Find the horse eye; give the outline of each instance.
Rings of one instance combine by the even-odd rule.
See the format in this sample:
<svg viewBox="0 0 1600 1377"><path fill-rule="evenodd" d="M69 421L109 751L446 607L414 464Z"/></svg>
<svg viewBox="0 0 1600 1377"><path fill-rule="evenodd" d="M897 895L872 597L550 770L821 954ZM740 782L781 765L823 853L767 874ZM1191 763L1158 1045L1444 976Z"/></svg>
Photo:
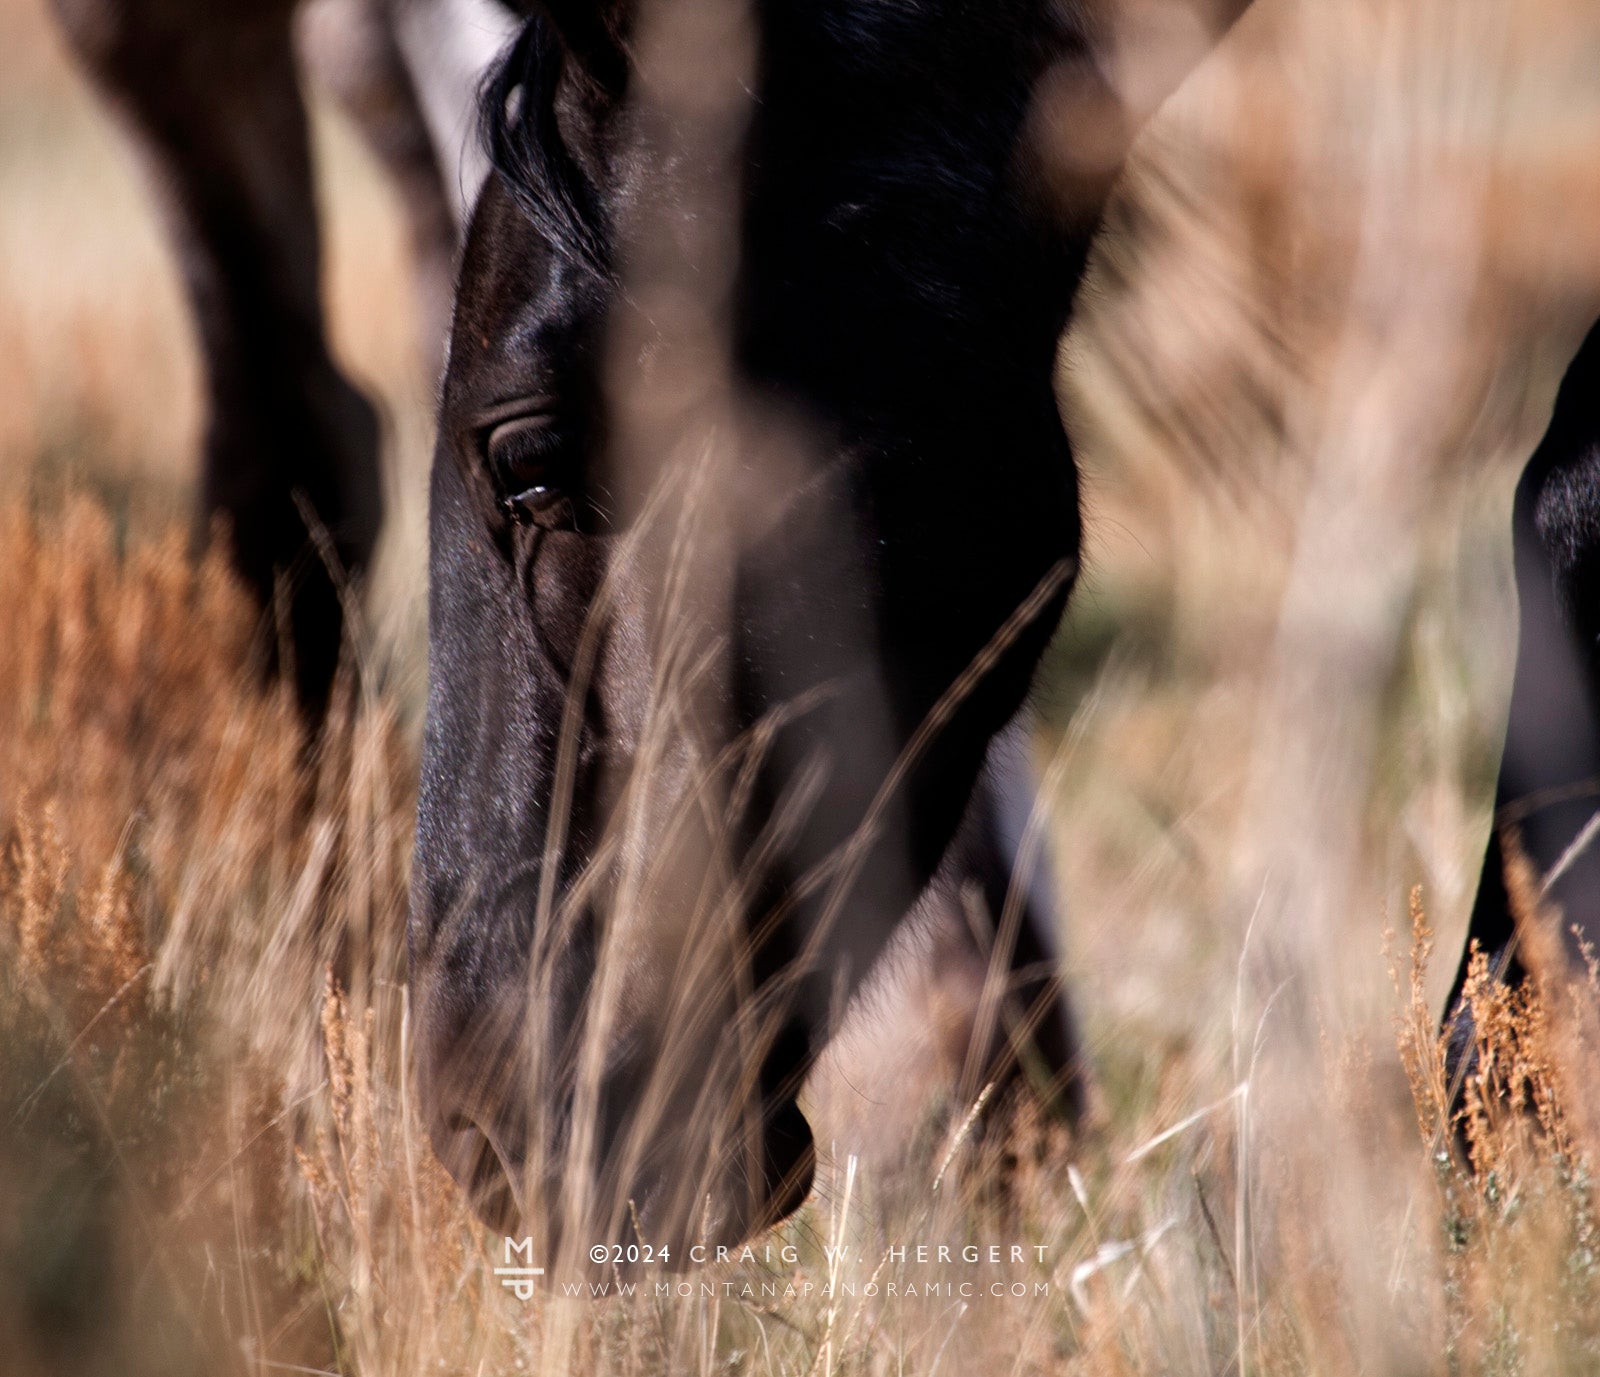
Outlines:
<svg viewBox="0 0 1600 1377"><path fill-rule="evenodd" d="M536 485L523 491L505 498L502 505L513 523L521 525L534 525L548 530L576 528L576 515L571 498L551 487L544 485Z"/></svg>
<svg viewBox="0 0 1600 1377"><path fill-rule="evenodd" d="M516 524L533 524L549 529L570 528L575 522L573 504L558 485L560 441L556 419L551 412L541 410L510 417L488 428L484 441L484 458L500 492L505 513Z"/></svg>

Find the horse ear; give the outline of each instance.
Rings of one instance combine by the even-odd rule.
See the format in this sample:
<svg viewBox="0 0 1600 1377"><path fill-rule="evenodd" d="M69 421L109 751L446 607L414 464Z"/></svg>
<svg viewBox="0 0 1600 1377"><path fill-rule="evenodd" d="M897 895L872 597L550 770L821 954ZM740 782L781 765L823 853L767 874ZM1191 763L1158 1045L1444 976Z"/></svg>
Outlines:
<svg viewBox="0 0 1600 1377"><path fill-rule="evenodd" d="M621 4L616 0L505 0L508 7L528 20L537 16L545 19L559 37L569 59L611 95L620 95L626 85L628 64L622 36L625 27Z"/></svg>

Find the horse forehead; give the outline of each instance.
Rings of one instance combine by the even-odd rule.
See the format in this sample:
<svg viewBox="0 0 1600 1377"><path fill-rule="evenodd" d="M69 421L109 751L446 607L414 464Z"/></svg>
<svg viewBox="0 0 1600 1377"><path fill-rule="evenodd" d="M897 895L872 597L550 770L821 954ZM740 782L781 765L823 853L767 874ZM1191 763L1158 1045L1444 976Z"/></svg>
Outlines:
<svg viewBox="0 0 1600 1377"><path fill-rule="evenodd" d="M457 303L458 325L488 333L513 329L548 282L551 254L536 235L530 234L513 198L498 175L488 177L475 208L464 248Z"/></svg>
<svg viewBox="0 0 1600 1377"><path fill-rule="evenodd" d="M599 286L556 257L521 216L508 190L491 174L481 193L462 258L446 402L453 402L464 378L471 377L473 394L499 394L525 380L529 367L571 369L581 357L574 344L602 315L606 304ZM503 385L494 379L498 371L506 374Z"/></svg>

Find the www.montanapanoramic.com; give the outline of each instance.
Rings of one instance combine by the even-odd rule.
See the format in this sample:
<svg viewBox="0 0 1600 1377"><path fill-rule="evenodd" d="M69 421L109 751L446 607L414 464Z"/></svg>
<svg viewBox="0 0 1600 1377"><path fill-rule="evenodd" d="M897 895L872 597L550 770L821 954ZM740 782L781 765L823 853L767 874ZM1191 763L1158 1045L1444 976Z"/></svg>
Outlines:
<svg viewBox="0 0 1600 1377"><path fill-rule="evenodd" d="M559 1296L592 1298L721 1299L796 1301L851 1298L960 1299L966 1300L1043 1298L1052 1295L1052 1284L1046 1280L981 1282L948 1280L910 1281L811 1281L791 1278L783 1279L683 1279L648 1282L563 1282L552 1288Z"/></svg>

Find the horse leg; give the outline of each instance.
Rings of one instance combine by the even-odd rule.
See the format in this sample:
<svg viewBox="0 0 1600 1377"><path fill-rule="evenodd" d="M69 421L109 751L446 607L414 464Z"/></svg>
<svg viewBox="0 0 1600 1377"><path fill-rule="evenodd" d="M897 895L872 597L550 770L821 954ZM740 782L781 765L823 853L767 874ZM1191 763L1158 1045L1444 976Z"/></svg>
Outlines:
<svg viewBox="0 0 1600 1377"><path fill-rule="evenodd" d="M303 63L338 100L395 186L406 223L415 267L423 356L432 375L440 366L449 320L461 207L455 188L458 176L474 182L462 191L471 196L477 176L464 163L465 151L449 147L449 138L471 139L467 131L445 131L441 142L430 128L419 86L407 64L398 29L400 8L437 8L437 0L310 0L300 12L298 37ZM469 110L481 71L461 80L458 104Z"/></svg>
<svg viewBox="0 0 1600 1377"><path fill-rule="evenodd" d="M313 195L306 115L298 88L290 34L293 0L143 0L54 0L67 40L108 101L122 115L153 174L167 215L202 349L208 406L201 488L202 526L226 519L237 569L262 606L274 611L273 657L284 651L303 705L316 718L326 703L344 632L343 582L366 567L380 524L379 429L375 411L334 366L326 346L319 292L320 247Z"/></svg>
<svg viewBox="0 0 1600 1377"><path fill-rule="evenodd" d="M960 885L965 941L987 965L985 988L971 1032L963 1090L974 1090L995 1081L1002 1086L1022 1078L1046 1104L1071 1123L1079 1120L1086 1106L1086 1085L1075 1018L1067 998L1060 967L1060 924L1047 834L1029 841L1037 787L1028 754L1025 717L993 739L971 813L956 840L951 877Z"/></svg>
<svg viewBox="0 0 1600 1377"><path fill-rule="evenodd" d="M1469 943L1447 1004L1452 1082L1470 1065L1475 1041L1471 1013L1461 1000L1473 942L1501 977L1515 986L1527 976L1517 943L1517 904L1507 887L1504 839L1513 839L1567 930L1575 926L1586 942L1600 941L1600 849L1590 832L1600 806L1600 330L1599 323L1589 333L1561 384L1549 427L1519 481L1514 502L1513 527L1520 635L1506 744L1496 791L1496 815L1468 933Z"/></svg>

